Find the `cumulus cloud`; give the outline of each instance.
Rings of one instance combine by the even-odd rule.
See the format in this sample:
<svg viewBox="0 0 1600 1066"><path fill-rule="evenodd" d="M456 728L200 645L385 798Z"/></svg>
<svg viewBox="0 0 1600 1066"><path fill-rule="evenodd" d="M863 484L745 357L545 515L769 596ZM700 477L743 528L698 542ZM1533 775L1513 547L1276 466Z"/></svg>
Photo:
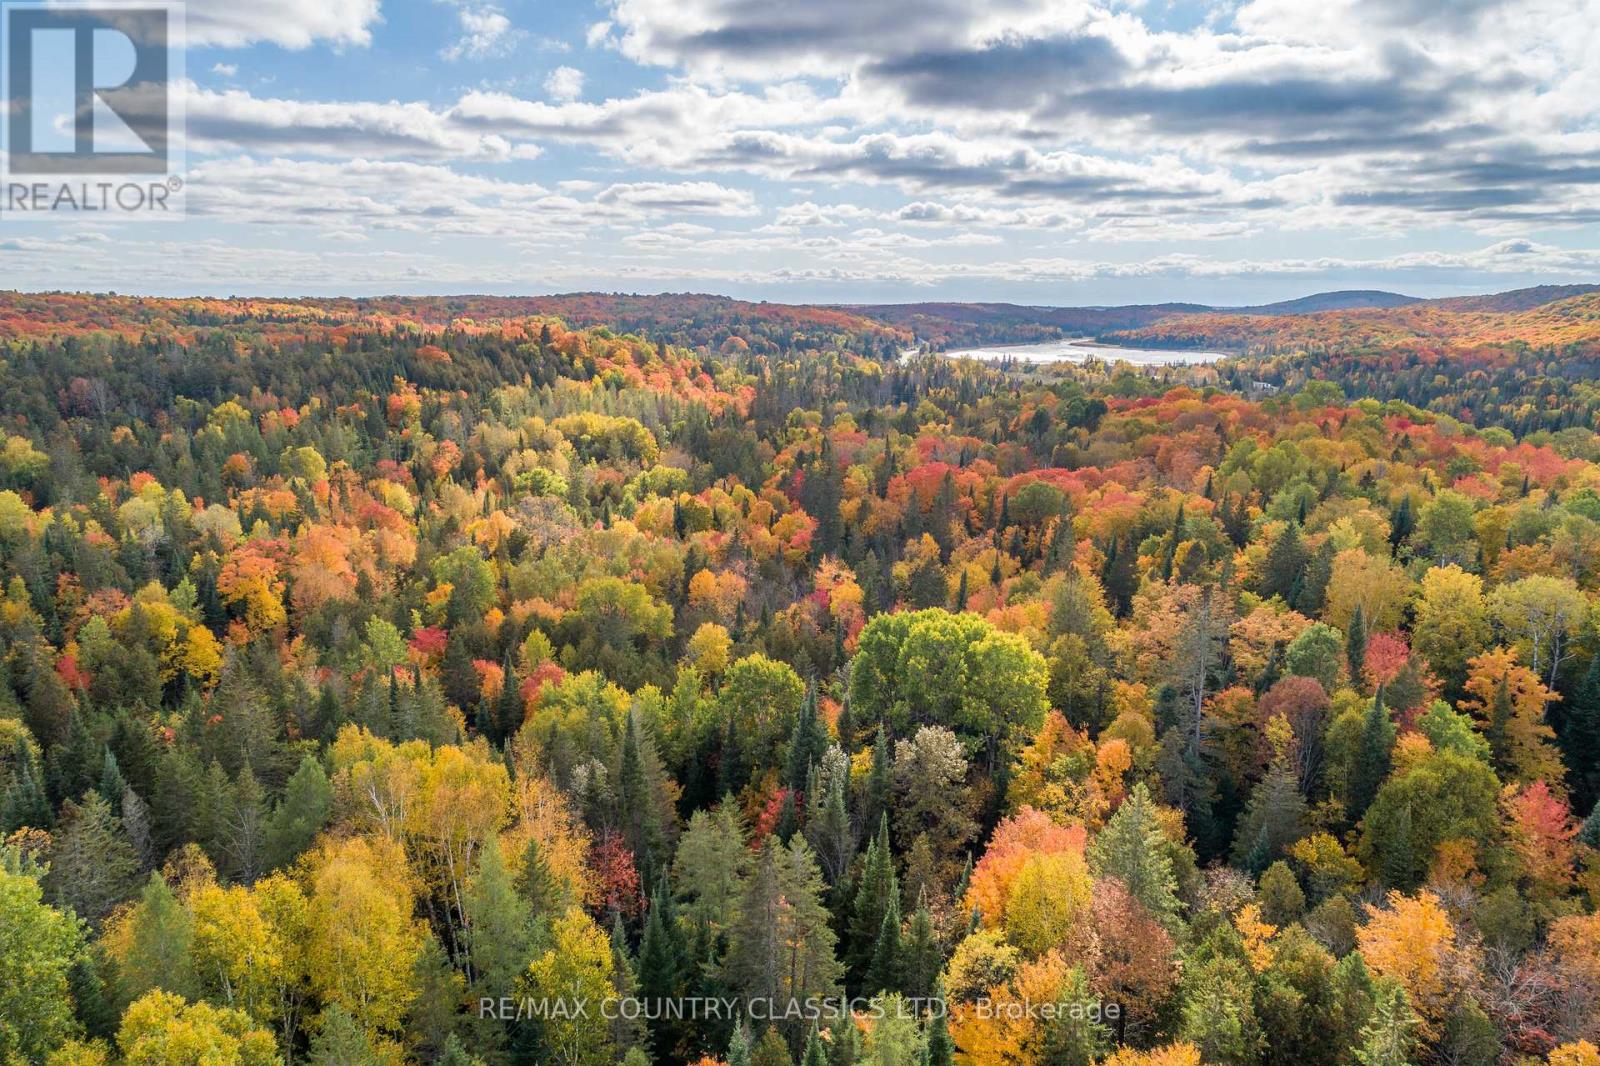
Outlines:
<svg viewBox="0 0 1600 1066"><path fill-rule="evenodd" d="M569 66L561 66L550 72L544 81L543 86L547 95L553 100L562 103L572 102L582 95L585 78L583 71Z"/></svg>

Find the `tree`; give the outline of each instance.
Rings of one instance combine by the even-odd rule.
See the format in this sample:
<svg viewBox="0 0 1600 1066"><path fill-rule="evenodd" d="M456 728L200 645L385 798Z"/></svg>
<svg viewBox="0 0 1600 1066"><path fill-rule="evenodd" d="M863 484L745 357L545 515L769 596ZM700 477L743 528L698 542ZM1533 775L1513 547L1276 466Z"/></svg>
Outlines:
<svg viewBox="0 0 1600 1066"><path fill-rule="evenodd" d="M533 916L527 901L519 895L496 838L491 836L481 851L477 869L468 881L464 904L470 970L482 995L494 998L510 994L514 981L527 965L532 946Z"/></svg>
<svg viewBox="0 0 1600 1066"><path fill-rule="evenodd" d="M893 807L895 830L900 840L909 841L926 832L935 843L941 859L947 864L954 860L977 831L977 825L970 813L971 804L966 783L968 769L962 743L954 732L939 726L921 726L911 737L896 744L893 766L895 803Z"/></svg>
<svg viewBox="0 0 1600 1066"><path fill-rule="evenodd" d="M1429 755L1387 780L1366 812L1357 853L1363 865L1380 873L1392 887L1408 889L1421 882L1445 841L1470 841L1481 847L1489 845L1498 830L1498 783L1488 767L1474 759L1447 751Z"/></svg>
<svg viewBox="0 0 1600 1066"><path fill-rule="evenodd" d="M0 849L0 1059L20 1062L41 1060L46 1052L78 1032L70 983L72 971L82 958L85 948L82 927L76 919L45 904L37 873L14 849Z"/></svg>
<svg viewBox="0 0 1600 1066"><path fill-rule="evenodd" d="M941 725L983 742L988 767L996 766L1000 753L1037 728L1047 709L1048 668L1043 658L1018 635L1001 632L979 617L933 608L912 613L879 614L864 627L852 665L849 695L853 711L869 720L883 720L899 735L909 735L918 724Z"/></svg>
<svg viewBox="0 0 1600 1066"><path fill-rule="evenodd" d="M775 1026L769 1026L754 1049L751 1058L751 1066L794 1066L788 1043Z"/></svg>
<svg viewBox="0 0 1600 1066"><path fill-rule="evenodd" d="M110 806L99 793L91 792L84 796L81 803L66 802L62 809L61 824L54 836L50 852L50 866L45 882L57 904L70 908L80 917L96 926L118 904L132 895L138 882L139 861Z"/></svg>
<svg viewBox="0 0 1600 1066"><path fill-rule="evenodd" d="M1257 587L1263 597L1281 597L1285 603L1292 605L1302 585L1309 554L1302 540L1298 523L1290 522L1272 543L1263 565Z"/></svg>
<svg viewBox="0 0 1600 1066"><path fill-rule="evenodd" d="M842 971L834 956L835 936L821 898L825 887L814 859L803 839L796 836L786 849L770 836L763 846L741 900L738 916L729 936L730 950L721 967L722 976L745 1002L772 1005L773 1018L796 1018L790 1005L835 994Z"/></svg>
<svg viewBox="0 0 1600 1066"><path fill-rule="evenodd" d="M681 839L674 859L673 880L684 903L683 917L693 925L704 927L714 934L729 930L736 920L743 882L752 862L736 805L730 801L725 801L711 812L697 811L691 817Z"/></svg>
<svg viewBox="0 0 1600 1066"><path fill-rule="evenodd" d="M899 891L889 840L887 814L881 818L878 831L868 845L862 870L857 880L849 927L848 956L852 977L860 982L866 980L878 937L883 927L885 915L898 899Z"/></svg>
<svg viewBox="0 0 1600 1066"><path fill-rule="evenodd" d="M1343 669L1343 640L1332 627L1317 623L1306 629L1288 645L1284 657L1284 668L1288 674L1316 679L1329 694L1337 687Z"/></svg>
<svg viewBox="0 0 1600 1066"><path fill-rule="evenodd" d="M1371 1019L1360 1032L1360 1044L1355 1050L1356 1061L1362 1066L1410 1066L1412 1061L1413 1033L1416 1027L1416 1017L1409 1007L1405 991L1397 982L1381 982L1376 990Z"/></svg>
<svg viewBox="0 0 1600 1066"><path fill-rule="evenodd" d="M1468 661L1484 650L1492 636L1488 604L1484 596L1482 579L1454 565L1431 568L1423 577L1414 612L1412 647L1425 658L1434 671L1445 683L1447 693L1459 693L1466 680Z"/></svg>
<svg viewBox="0 0 1600 1066"><path fill-rule="evenodd" d="M1266 775L1253 791L1243 816L1238 823L1233 845L1232 862L1257 875L1275 861L1283 857L1302 832L1307 809L1292 756L1295 742L1292 728L1286 719L1278 717L1271 720L1266 731L1276 753Z"/></svg>
<svg viewBox="0 0 1600 1066"><path fill-rule="evenodd" d="M1500 647L1471 659L1462 709L1470 713L1489 742L1497 768L1508 777L1525 782L1540 780L1560 782L1564 770L1554 743L1555 733L1545 720L1545 709L1556 697L1538 678L1533 670L1519 665L1516 651Z"/></svg>
<svg viewBox="0 0 1600 1066"><path fill-rule="evenodd" d="M1374 912L1367 924L1358 929L1359 948L1368 966L1381 978L1393 979L1404 992L1404 1002L1411 1004L1421 1017L1416 1031L1426 1040L1437 1039L1451 1003L1475 969L1471 951L1457 943L1456 933L1436 894L1425 891L1414 897L1391 891L1384 907ZM1388 995L1390 1026L1402 1015L1392 994ZM1374 1020L1381 1018L1386 995L1380 988ZM1393 1043L1393 1033L1386 1038Z"/></svg>
<svg viewBox="0 0 1600 1066"><path fill-rule="evenodd" d="M1600 798L1600 656L1595 656L1590 662L1582 681L1566 706L1565 722L1561 735L1561 746L1573 794L1574 805L1578 810L1592 809Z"/></svg>
<svg viewBox="0 0 1600 1066"><path fill-rule="evenodd" d="M413 970L422 956L426 933L412 917L415 896L407 864L399 846L387 840L355 837L328 841L310 856L307 959L314 989L326 1008L342 1008L372 1038L397 1030L418 992L412 981Z"/></svg>
<svg viewBox="0 0 1600 1066"><path fill-rule="evenodd" d="M128 1066L276 1066L279 1060L271 1033L254 1026L250 1018L241 1012L204 1003L186 1004L181 998L162 991L153 991L131 1005L124 1016L116 1039Z"/></svg>
<svg viewBox="0 0 1600 1066"><path fill-rule="evenodd" d="M1143 783L1136 786L1094 842L1089 854L1095 877L1113 877L1122 883L1133 898L1161 923L1169 928L1176 924L1179 905L1176 895L1177 882L1167 850L1167 840L1157 820L1155 805Z"/></svg>
<svg viewBox="0 0 1600 1066"><path fill-rule="evenodd" d="M285 786L284 793L268 823L264 845L265 868L276 869L285 866L309 847L318 833L326 824L332 809L332 788L320 761L307 754Z"/></svg>
<svg viewBox="0 0 1600 1066"><path fill-rule="evenodd" d="M1589 601L1570 578L1535 574L1497 587L1489 596L1489 611L1495 622L1514 643L1518 653L1534 674L1541 676L1549 687L1554 688L1561 667L1568 657L1570 641L1589 616Z"/></svg>
<svg viewBox="0 0 1600 1066"><path fill-rule="evenodd" d="M557 918L550 929L550 949L530 964L522 980L523 994L548 1003L568 1004L569 1010L550 1011L538 1024L539 1046L550 1061L572 1066L609 1066L616 1061L616 1052L607 1027L580 1013L575 1005L586 1004L594 1011L613 993L613 957L610 942L598 926L578 908L573 907Z"/></svg>

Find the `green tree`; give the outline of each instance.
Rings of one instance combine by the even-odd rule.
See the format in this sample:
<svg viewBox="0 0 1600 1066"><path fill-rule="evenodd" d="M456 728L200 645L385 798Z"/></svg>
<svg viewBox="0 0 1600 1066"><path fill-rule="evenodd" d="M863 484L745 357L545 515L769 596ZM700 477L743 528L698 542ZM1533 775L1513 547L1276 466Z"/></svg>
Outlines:
<svg viewBox="0 0 1600 1066"><path fill-rule="evenodd" d="M78 920L45 904L38 875L15 849L0 849L0 1062L41 1061L47 1052L78 1032L70 986L71 972L84 956L84 936Z"/></svg>
<svg viewBox="0 0 1600 1066"><path fill-rule="evenodd" d="M1167 849L1167 840L1157 820L1155 806L1145 785L1141 783L1136 786L1094 841L1090 851L1091 865L1096 877L1114 877L1124 885L1131 896L1162 924L1170 927L1176 923L1178 914L1177 881Z"/></svg>

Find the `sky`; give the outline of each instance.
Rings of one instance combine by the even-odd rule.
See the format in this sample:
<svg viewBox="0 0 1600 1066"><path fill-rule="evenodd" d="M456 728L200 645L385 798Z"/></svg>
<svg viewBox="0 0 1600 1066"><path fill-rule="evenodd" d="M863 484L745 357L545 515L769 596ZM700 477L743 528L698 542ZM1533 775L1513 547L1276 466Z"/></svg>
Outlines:
<svg viewBox="0 0 1600 1066"><path fill-rule="evenodd" d="M1600 277L1600 0L225 0L188 0L184 83L187 219L163 223L0 223L0 287L207 295L698 291L788 302L999 300L1038 304L1257 303L1332 289L1375 287L1434 297Z"/></svg>

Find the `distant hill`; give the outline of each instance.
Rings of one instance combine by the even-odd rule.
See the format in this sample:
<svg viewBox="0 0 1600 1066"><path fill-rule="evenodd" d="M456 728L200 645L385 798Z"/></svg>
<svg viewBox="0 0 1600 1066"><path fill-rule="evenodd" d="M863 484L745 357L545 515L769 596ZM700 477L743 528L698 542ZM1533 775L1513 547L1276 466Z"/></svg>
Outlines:
<svg viewBox="0 0 1600 1066"><path fill-rule="evenodd" d="M1600 349L1600 286L1549 286L1486 296L1416 301L1397 307L1369 307L1296 314L1265 314L1238 312L1212 312L1168 317L1142 327L1105 334L1102 339L1113 343L1179 348L1212 347L1236 351L1346 351L1405 348L1447 350L1489 346Z"/></svg>
<svg viewBox="0 0 1600 1066"><path fill-rule="evenodd" d="M1546 285L1486 295L1459 297L1428 301L1436 306L1453 311L1492 311L1511 312L1528 310L1573 297L1600 291L1600 285Z"/></svg>
<svg viewBox="0 0 1600 1066"><path fill-rule="evenodd" d="M1359 308L1388 308L1399 307L1424 301L1420 298L1379 290L1341 290L1314 294L1296 299L1263 305L1215 310L1225 313L1277 315L1294 315Z"/></svg>

